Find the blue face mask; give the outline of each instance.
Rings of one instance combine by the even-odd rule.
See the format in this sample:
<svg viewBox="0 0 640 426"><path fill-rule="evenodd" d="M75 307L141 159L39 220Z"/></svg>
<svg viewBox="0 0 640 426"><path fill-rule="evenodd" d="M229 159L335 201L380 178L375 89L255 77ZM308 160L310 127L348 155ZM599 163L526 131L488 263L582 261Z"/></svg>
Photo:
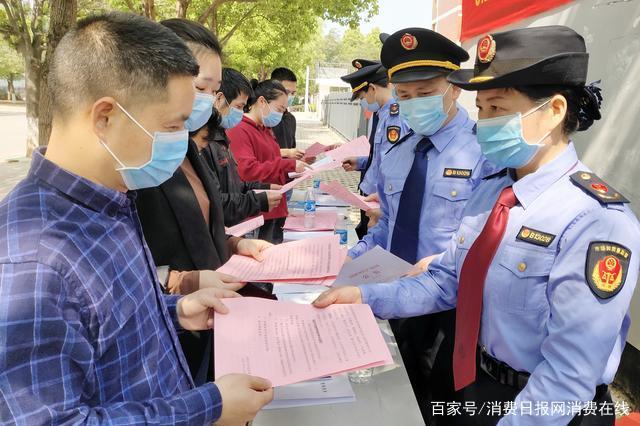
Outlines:
<svg viewBox="0 0 640 426"><path fill-rule="evenodd" d="M431 136L439 130L447 119L449 110L453 107L453 102L445 112L444 107L444 96L448 91L451 85L447 89L442 95L438 95L426 97L419 97L407 100L398 100L400 115L406 120L413 131L420 135L427 136ZM398 98L394 90L394 98Z"/></svg>
<svg viewBox="0 0 640 426"><path fill-rule="evenodd" d="M527 143L523 135L522 126L522 119L546 105L550 100L523 115L520 113L487 119L479 119L477 123L477 139L482 152L489 161L501 168L520 168L526 165L533 159L540 149L544 146L541 142L548 137L551 132L548 133L535 143L531 144Z"/></svg>
<svg viewBox="0 0 640 426"><path fill-rule="evenodd" d="M371 112L377 112L380 108L379 104L376 102L372 103L374 104L369 104L365 98L361 98L360 102L362 109L367 110Z"/></svg>
<svg viewBox="0 0 640 426"><path fill-rule="evenodd" d="M289 95L288 98L288 106L292 106L294 102L294 95Z"/></svg>
<svg viewBox="0 0 640 426"><path fill-rule="evenodd" d="M188 146L188 133L187 129L175 132L156 132L152 135L119 104L117 104L124 114L146 133L152 140L152 145L151 158L145 164L135 167L126 166L110 149L106 143L100 141L103 146L120 166L117 170L121 175L126 186L130 190L134 190L159 186L170 178L184 160Z"/></svg>
<svg viewBox="0 0 640 426"><path fill-rule="evenodd" d="M212 114L213 108L214 96L212 95L199 92L196 92L196 94L191 114L184 125L186 130L192 132L201 128L207 123Z"/></svg>
<svg viewBox="0 0 640 426"><path fill-rule="evenodd" d="M220 125L225 129L230 129L234 127L239 124L242 120L243 116L243 111L237 108L232 107L225 101L229 109L227 115L223 116L221 119Z"/></svg>
<svg viewBox="0 0 640 426"><path fill-rule="evenodd" d="M270 111L268 115L266 116L262 115L262 116L263 123L265 127L271 128L275 127L280 123L282 119L283 113L277 112L272 110L270 106L269 107ZM261 114L262 114L262 110L261 109Z"/></svg>

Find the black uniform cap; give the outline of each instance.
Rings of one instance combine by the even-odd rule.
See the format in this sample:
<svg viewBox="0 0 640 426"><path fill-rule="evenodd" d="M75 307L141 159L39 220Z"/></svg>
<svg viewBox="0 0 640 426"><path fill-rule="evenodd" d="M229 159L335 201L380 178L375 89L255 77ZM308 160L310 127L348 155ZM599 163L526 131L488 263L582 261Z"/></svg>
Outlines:
<svg viewBox="0 0 640 426"><path fill-rule="evenodd" d="M448 76L448 82L467 90L479 90L527 85L557 85L580 86L585 84L588 65L588 55L583 37L567 26L546 26L518 29L484 36L478 42L475 68L455 71Z"/></svg>
<svg viewBox="0 0 640 426"><path fill-rule="evenodd" d="M381 65L379 61L374 61L363 59L355 59L352 63L357 70L354 72L341 77L342 80L350 84L352 91L352 96L351 101L355 100L358 96L358 92L367 88L369 84L376 83L387 79L387 74L386 69Z"/></svg>
<svg viewBox="0 0 640 426"><path fill-rule="evenodd" d="M399 83L430 79L439 76L444 76L455 70L459 69L461 63L469 59L468 53L455 43L442 35L426 28L406 28L388 36L384 42L381 53L381 61L383 66L388 69L389 78L392 83Z"/></svg>

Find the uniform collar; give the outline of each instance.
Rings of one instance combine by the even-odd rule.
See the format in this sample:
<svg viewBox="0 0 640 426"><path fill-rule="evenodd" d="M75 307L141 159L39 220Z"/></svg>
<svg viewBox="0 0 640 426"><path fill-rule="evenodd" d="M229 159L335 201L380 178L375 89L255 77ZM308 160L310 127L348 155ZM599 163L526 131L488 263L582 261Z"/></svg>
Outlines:
<svg viewBox="0 0 640 426"><path fill-rule="evenodd" d="M559 156L536 171L513 183L513 189L516 196L521 205L525 209L535 201L543 192L568 173L575 168L579 161L574 145L571 141L564 151ZM513 181L513 176L509 178Z"/></svg>
<svg viewBox="0 0 640 426"><path fill-rule="evenodd" d="M36 178L42 181L56 189L74 201L87 207L93 210L113 217L122 209L128 208L135 198L135 192L123 193L103 186L65 170L44 157L47 148L42 148L33 152L33 157L29 172L29 176Z"/></svg>
<svg viewBox="0 0 640 426"><path fill-rule="evenodd" d="M391 107L395 102L396 104L396 100L393 97L383 105L378 112L387 111L389 111Z"/></svg>
<svg viewBox="0 0 640 426"><path fill-rule="evenodd" d="M458 104L456 104L458 111L452 120L429 138L432 142L435 148L440 152L442 152L460 131L460 129L469 118L467 111Z"/></svg>

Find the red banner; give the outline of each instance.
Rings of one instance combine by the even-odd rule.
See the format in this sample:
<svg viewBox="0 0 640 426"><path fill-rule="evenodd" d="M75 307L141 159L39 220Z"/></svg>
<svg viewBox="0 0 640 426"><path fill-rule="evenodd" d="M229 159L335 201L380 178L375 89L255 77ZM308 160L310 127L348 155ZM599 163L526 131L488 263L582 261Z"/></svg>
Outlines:
<svg viewBox="0 0 640 426"><path fill-rule="evenodd" d="M554 8L572 1L573 0L462 0L462 21L461 42L478 35L488 33L495 29Z"/></svg>

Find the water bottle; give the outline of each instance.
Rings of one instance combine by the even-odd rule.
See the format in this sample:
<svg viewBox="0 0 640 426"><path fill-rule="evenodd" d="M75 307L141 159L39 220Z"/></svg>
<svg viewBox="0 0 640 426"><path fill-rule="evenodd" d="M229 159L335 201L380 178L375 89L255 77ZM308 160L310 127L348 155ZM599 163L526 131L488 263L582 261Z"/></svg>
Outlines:
<svg viewBox="0 0 640 426"><path fill-rule="evenodd" d="M306 192L304 208L304 228L312 228L315 226L316 204L316 198L314 192L314 188L309 187Z"/></svg>
<svg viewBox="0 0 640 426"><path fill-rule="evenodd" d="M334 233L340 236L340 245L346 245L348 241L348 229L347 231L348 224L348 220L346 215L342 214L338 214L338 219L336 223L336 227Z"/></svg>
<svg viewBox="0 0 640 426"><path fill-rule="evenodd" d="M319 179L315 179L313 182L314 196L315 194L316 201L321 193L320 186L321 180Z"/></svg>

